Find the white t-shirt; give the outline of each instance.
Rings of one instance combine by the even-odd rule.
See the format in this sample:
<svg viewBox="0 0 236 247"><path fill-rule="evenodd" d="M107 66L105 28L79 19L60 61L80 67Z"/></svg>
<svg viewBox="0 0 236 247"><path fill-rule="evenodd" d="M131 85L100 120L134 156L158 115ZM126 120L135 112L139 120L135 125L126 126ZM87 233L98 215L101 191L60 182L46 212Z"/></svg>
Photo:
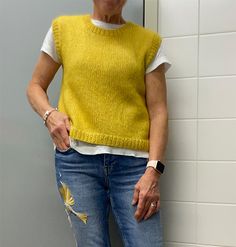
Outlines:
<svg viewBox="0 0 236 247"><path fill-rule="evenodd" d="M115 154L132 156L148 158L149 157L149 153L145 151L137 150L122 148L115 147L103 145L93 144L74 139L69 136L70 142L70 147L81 153L86 154L91 154L108 153ZM60 63L58 57L55 47L52 31L52 27L50 27L45 37L42 45L41 50L49 55L55 62ZM152 62L146 70L146 74L152 71L156 68L163 63L165 64L165 72L171 67L171 63L166 56L163 51L163 46L161 42L160 47L155 57ZM108 23L95 19L91 19L92 23L95 25L105 29L114 29L120 27L125 24L116 24ZM53 142L54 149L55 151L56 146Z"/></svg>

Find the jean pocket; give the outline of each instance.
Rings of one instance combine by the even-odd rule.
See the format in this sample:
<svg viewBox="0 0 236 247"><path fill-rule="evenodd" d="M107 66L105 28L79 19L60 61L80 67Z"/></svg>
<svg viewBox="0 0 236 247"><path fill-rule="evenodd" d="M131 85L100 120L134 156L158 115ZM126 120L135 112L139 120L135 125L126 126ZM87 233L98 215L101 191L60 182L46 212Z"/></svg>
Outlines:
<svg viewBox="0 0 236 247"><path fill-rule="evenodd" d="M63 150L59 149L56 145L56 150L55 148L56 152L64 154L66 153L70 153L69 152L74 150L71 146L67 149Z"/></svg>

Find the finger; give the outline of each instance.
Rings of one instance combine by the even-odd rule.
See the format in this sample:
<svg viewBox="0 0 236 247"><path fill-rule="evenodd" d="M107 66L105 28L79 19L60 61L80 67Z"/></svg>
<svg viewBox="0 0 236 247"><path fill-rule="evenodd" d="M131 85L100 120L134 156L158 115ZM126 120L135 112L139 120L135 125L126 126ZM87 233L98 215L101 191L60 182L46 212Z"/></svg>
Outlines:
<svg viewBox="0 0 236 247"><path fill-rule="evenodd" d="M68 136L68 134L66 130L65 126L64 124L64 128L62 127L53 133L55 142L57 147L61 150L65 150L69 148L67 147L71 145L69 144L68 146L69 140L67 140Z"/></svg>
<svg viewBox="0 0 236 247"><path fill-rule="evenodd" d="M153 209L153 208L156 209L154 208L156 207L151 207L151 204L153 201L156 201L156 198L152 196L147 196L151 194L147 194L146 196L146 200L145 207L141 216L141 219L143 219L150 209L150 207Z"/></svg>
<svg viewBox="0 0 236 247"><path fill-rule="evenodd" d="M60 119L57 123L54 120L50 129L49 130L50 133L56 146L61 150L67 150L70 145L69 138L67 130L67 128L70 128L70 126L68 123L69 119L66 115L65 117ZM48 120L49 122L55 119L48 118ZM58 114L55 110L50 116L52 116L53 113Z"/></svg>
<svg viewBox="0 0 236 247"><path fill-rule="evenodd" d="M151 202L152 201L154 200L152 199L153 200L148 200L146 201L145 206L140 217L140 219L143 219L145 215L146 215L150 208Z"/></svg>
<svg viewBox="0 0 236 247"><path fill-rule="evenodd" d="M159 209L160 209L160 197L157 203L156 213Z"/></svg>
<svg viewBox="0 0 236 247"><path fill-rule="evenodd" d="M141 215L143 214L143 211L145 208L146 199L144 195L140 193L139 194L138 203L136 213L135 211L135 216L138 221L141 219Z"/></svg>
<svg viewBox="0 0 236 247"><path fill-rule="evenodd" d="M55 145L58 147L60 146L60 141L57 136L53 133L51 133L51 136Z"/></svg>
<svg viewBox="0 0 236 247"><path fill-rule="evenodd" d="M64 142L59 141L59 143L58 141L56 145L58 149L64 151L62 150L67 150L68 148L69 147L65 145Z"/></svg>
<svg viewBox="0 0 236 247"><path fill-rule="evenodd" d="M63 127L62 127L59 132L60 132L60 139L62 144L65 144L62 146L65 146L65 148L69 148L67 147L70 146L69 137L65 124L63 129Z"/></svg>
<svg viewBox="0 0 236 247"><path fill-rule="evenodd" d="M132 203L132 205L135 205L137 203L139 195L139 191L136 187L134 190L134 191Z"/></svg>
<svg viewBox="0 0 236 247"><path fill-rule="evenodd" d="M62 140L61 142L61 139L60 139L57 146L60 150L64 150L68 149L68 146L66 145L65 144Z"/></svg>
<svg viewBox="0 0 236 247"><path fill-rule="evenodd" d="M151 205L151 203L147 212L144 217L144 221L145 220L155 213L156 211L157 213L157 205L156 207L152 207Z"/></svg>

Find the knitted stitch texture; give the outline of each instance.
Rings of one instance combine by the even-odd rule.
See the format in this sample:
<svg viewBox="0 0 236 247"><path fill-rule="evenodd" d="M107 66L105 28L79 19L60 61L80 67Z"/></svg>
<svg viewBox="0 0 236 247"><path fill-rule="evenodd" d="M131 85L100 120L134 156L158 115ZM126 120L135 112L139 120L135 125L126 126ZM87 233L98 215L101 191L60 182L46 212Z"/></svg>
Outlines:
<svg viewBox="0 0 236 247"><path fill-rule="evenodd" d="M71 127L69 134L72 138L91 143L147 151L149 150L149 116L146 104L145 89L145 70L154 58L161 44L162 38L159 34L149 29L132 22L128 21L122 26L117 29L106 29L96 26L92 23L90 14L84 14L82 15L62 15L55 17L52 21L52 27L54 40L57 53L63 68L63 73L60 94L58 104L58 111L63 112L70 117Z"/></svg>

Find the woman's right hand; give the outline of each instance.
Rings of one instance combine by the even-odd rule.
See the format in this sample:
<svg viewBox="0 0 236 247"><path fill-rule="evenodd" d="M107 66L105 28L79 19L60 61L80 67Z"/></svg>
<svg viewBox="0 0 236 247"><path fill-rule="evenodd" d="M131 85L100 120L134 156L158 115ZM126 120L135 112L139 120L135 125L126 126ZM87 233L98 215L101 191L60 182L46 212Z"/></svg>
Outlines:
<svg viewBox="0 0 236 247"><path fill-rule="evenodd" d="M48 117L46 121L46 125L52 138L55 145L61 150L65 150L69 148L70 146L69 134L68 134L70 130L70 124L69 117L64 113L56 111L53 111Z"/></svg>

